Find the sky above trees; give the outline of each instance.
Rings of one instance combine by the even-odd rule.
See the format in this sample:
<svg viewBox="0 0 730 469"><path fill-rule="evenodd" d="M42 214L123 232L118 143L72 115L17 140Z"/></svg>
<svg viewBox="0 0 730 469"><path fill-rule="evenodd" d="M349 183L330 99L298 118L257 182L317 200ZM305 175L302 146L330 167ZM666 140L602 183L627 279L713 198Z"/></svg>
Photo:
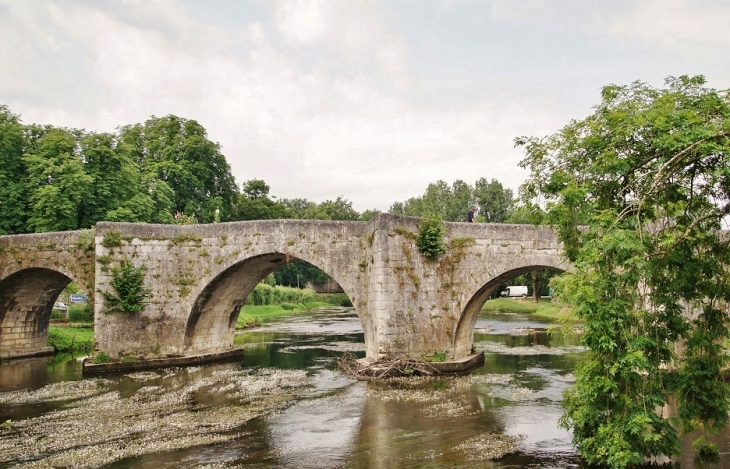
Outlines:
<svg viewBox="0 0 730 469"><path fill-rule="evenodd" d="M432 181L495 179L514 191L527 175L518 165L524 153L513 145L515 136L552 134L573 118L584 118L599 99L601 86L640 80L659 87L667 76L704 74L712 88L730 88L730 61L723 59L730 44L725 25L730 24L730 5L722 1L663 0L598 2L532 0L370 1L354 2L302 0L114 1L69 0L65 2L0 0L0 100L27 123L49 124L103 132L171 114L198 121L220 147L238 184L254 179L264 180L278 198L305 198L317 203L343 196L358 211L375 208L386 211L394 201L417 197Z"/></svg>

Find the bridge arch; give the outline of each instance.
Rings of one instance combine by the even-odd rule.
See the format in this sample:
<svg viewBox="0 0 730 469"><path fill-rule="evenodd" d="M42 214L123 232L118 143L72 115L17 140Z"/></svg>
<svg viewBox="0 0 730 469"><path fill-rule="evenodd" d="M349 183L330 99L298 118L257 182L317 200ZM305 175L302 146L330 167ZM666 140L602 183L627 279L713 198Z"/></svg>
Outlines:
<svg viewBox="0 0 730 469"><path fill-rule="evenodd" d="M523 274L539 270L548 270L564 272L566 268L565 264L551 263L545 263L541 264L523 265L518 267L514 267L494 277L489 279L476 291L466 303L456 327L454 337L454 356L464 356L470 353L473 343L474 328L480 312L484 304L500 286L511 279Z"/></svg>
<svg viewBox="0 0 730 469"><path fill-rule="evenodd" d="M275 252L269 252L252 256L236 262L222 271L205 286L195 300L186 324L184 340L184 352L210 352L228 349L232 346L237 319L248 295L266 276L294 260L303 260L321 269L319 265L311 260ZM342 286L345 293L352 299L353 293L347 279L337 278L335 273L324 271ZM366 323L360 317L362 327L366 331Z"/></svg>
<svg viewBox="0 0 730 469"><path fill-rule="evenodd" d="M0 280L0 357L28 356L52 353L54 348L47 346L49 321L55 301L61 292L72 280L69 274L46 268L32 267L19 270Z"/></svg>

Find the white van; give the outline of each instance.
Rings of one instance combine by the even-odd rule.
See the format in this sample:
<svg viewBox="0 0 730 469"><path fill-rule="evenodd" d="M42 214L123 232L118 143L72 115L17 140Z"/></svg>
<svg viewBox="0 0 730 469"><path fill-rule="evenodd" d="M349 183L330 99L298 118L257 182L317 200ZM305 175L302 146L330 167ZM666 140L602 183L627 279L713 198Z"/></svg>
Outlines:
<svg viewBox="0 0 730 469"><path fill-rule="evenodd" d="M506 297L526 297L528 294L528 286L508 286L507 289L501 292L501 296Z"/></svg>

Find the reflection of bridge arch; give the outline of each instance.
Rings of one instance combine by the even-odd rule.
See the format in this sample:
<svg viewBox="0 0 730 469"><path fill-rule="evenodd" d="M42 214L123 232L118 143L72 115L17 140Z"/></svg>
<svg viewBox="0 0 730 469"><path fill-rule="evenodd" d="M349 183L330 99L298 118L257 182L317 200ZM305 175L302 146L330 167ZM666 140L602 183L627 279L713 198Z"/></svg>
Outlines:
<svg viewBox="0 0 730 469"><path fill-rule="evenodd" d="M556 257L555 263L534 265L525 265L513 268L487 280L485 284L475 292L467 302L456 328L454 336L454 355L459 356L466 354L472 349L473 343L474 328L480 312L483 305L498 288L509 280L518 276L524 274L538 270L547 270L564 271L567 266Z"/></svg>
<svg viewBox="0 0 730 469"><path fill-rule="evenodd" d="M259 282L269 274L297 258L280 253L273 252L249 257L235 263L224 270L205 286L194 302L185 330L185 350L206 351L216 351L228 349L232 346L236 323L238 317L247 297ZM348 279L339 278L331 277L340 284L345 292L350 298L352 288ZM319 268L311 259L302 259ZM360 318L364 330L366 329L365 322Z"/></svg>

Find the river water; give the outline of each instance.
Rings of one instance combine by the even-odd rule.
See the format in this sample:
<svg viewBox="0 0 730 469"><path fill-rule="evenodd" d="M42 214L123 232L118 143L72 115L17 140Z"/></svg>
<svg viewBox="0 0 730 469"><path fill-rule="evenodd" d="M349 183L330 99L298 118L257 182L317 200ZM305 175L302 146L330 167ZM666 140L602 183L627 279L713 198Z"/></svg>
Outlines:
<svg viewBox="0 0 730 469"><path fill-rule="evenodd" d="M317 311L314 315L294 315L236 335L235 344L247 348L243 362L84 377L76 360L58 364L41 359L7 362L0 365L0 423L11 421L0 429L0 467L221 468L244 466L254 468L441 468L445 467L488 468L580 468L569 432L558 427L562 392L573 382L572 371L584 352L577 334L548 333L548 324L524 314L484 313L475 326L475 349L485 351L485 364L468 375L364 382L351 379L337 371L337 358L345 352L364 357L364 339L359 320L352 309L336 308Z"/></svg>

